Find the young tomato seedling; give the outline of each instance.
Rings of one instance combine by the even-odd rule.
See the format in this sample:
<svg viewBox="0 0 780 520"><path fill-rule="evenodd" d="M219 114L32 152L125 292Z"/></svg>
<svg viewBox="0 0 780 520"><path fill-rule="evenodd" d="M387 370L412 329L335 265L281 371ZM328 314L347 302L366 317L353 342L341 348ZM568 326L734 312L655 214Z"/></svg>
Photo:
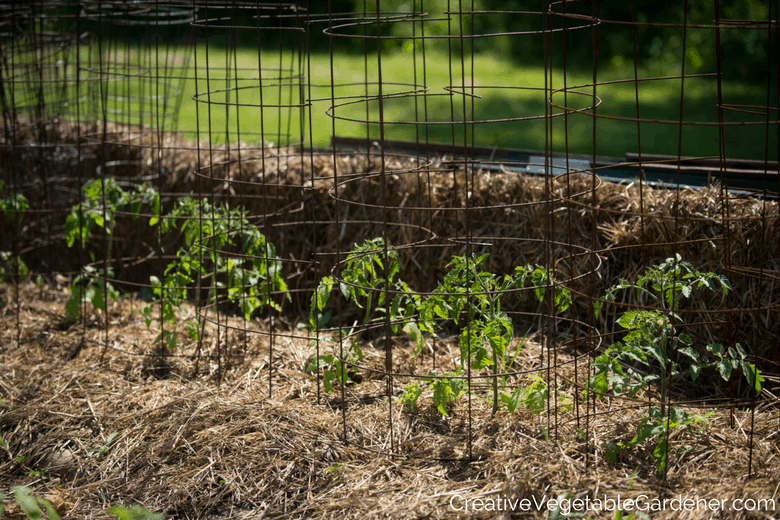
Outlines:
<svg viewBox="0 0 780 520"><path fill-rule="evenodd" d="M671 387L674 382L687 376L694 382L704 370L715 366L724 380L729 381L733 370L741 369L750 386L756 393L760 392L763 379L755 366L746 361L746 354L740 345L727 349L719 344L707 345L710 356L700 354L693 348L691 337L677 330L675 324L684 322L678 312L681 301L692 297L698 289L706 288L711 291L720 291L724 299L731 287L727 279L711 272L703 273L677 255L660 264L649 268L634 281L621 280L607 291L603 301L613 302L618 291L631 290L639 301L643 295L655 308L647 310L629 310L618 317L617 324L627 330L626 335L594 360L595 372L589 379L586 395L594 394L599 399L608 394L635 396L640 390L651 391L651 383L657 380L659 387L657 398L659 406L648 407L633 439L627 443L611 443L607 445L607 458L614 461L620 449L630 449L648 438L659 438L653 456L660 472L665 473L667 461L667 433L677 429L688 428L705 420L707 416L692 416L682 410L667 407ZM597 318L604 304L599 300L593 309ZM636 364L645 367L645 374L635 369ZM679 359L680 355L687 358L684 366Z"/></svg>
<svg viewBox="0 0 780 520"><path fill-rule="evenodd" d="M105 261L102 270L87 266L81 274L74 279L71 289L71 295L66 304L67 321L71 323L78 319L82 302L91 302L95 308L105 310L107 301L111 301L117 298L119 292L105 279L114 277L111 265L111 253L114 229L116 225L116 213L127 206L135 219L139 216L142 205L146 202L150 204L154 216L150 220L150 225L154 225L158 219L160 203L159 195L153 188L143 185L137 185L131 190L126 190L112 177L88 180L82 188L83 202L73 206L66 220L64 228L68 247L72 247L78 239L82 247L86 247L90 240L93 228L103 228L107 238ZM90 251L90 257L94 261L94 253Z"/></svg>
<svg viewBox="0 0 780 520"><path fill-rule="evenodd" d="M372 321L373 300L377 292L376 308L379 313L384 313L385 293L383 289L386 283L394 286L394 278L399 270L397 253L387 244L387 259L384 254L385 246L383 238L366 239L361 245L355 244L354 249L348 254L341 272L340 293L350 302L364 310L363 326ZM343 385L356 381L358 373L347 369L335 349L336 342L332 336L318 341L331 341L334 345L334 352L317 356L306 366L306 371L312 373L323 367L323 386L326 392L334 392L333 384L337 381ZM324 310L337 281L331 276L324 276L311 296L309 323L310 330L318 330L325 326L330 317ZM363 352L359 346L359 335L352 339L343 356L347 364L355 364L363 359ZM349 331L342 331L343 335Z"/></svg>
<svg viewBox="0 0 780 520"><path fill-rule="evenodd" d="M513 274L501 277L483 270L481 266L489 255L484 254L478 257L455 256L447 266L449 270L434 292L424 298L403 286L390 307L396 333L398 323L405 322L404 329L417 343L415 354L422 348L424 332L434 335L448 320L460 325L466 318L459 335L460 360L453 371L440 375L431 370L429 377L420 379L433 393L434 404L440 413L447 415L447 403L458 399L468 391L464 376L468 367L475 371L489 369L492 373L492 413L496 414L502 403L513 411L519 401L529 402L519 395L525 390L517 389L512 395L499 393L499 377L513 362L522 345L518 347L513 357L509 357L508 347L514 335L514 326L509 315L501 310L501 299L510 291L524 288L529 281L537 300L543 301L547 287L554 287L554 305L559 313L565 311L571 303L570 292L553 281L552 271L538 265L517 266ZM410 411L424 390L418 382L408 387L401 399ZM507 382L504 377L502 386Z"/></svg>
<svg viewBox="0 0 780 520"><path fill-rule="evenodd" d="M276 254L275 248L249 219L248 211L242 208L231 208L226 204L213 205L206 200L197 200L192 197L180 197L171 212L160 219L161 234L180 230L185 244L177 251L175 259L165 268L162 281L154 275L149 278L161 307L162 320L171 326L171 331L163 331L155 338L173 350L178 344L177 328L180 314L185 314L184 322L189 335L194 342L200 337L204 322L195 316L186 316L183 306L189 288L194 288L199 295L203 281L209 282L208 303L217 303L219 291L226 291L228 299L239 307L247 322L255 311L266 306L279 310L280 306L272 297L273 292L286 292L287 286L281 274L282 262ZM147 327L151 326L154 308L150 303L143 311ZM236 254L227 253L228 248L234 250Z"/></svg>

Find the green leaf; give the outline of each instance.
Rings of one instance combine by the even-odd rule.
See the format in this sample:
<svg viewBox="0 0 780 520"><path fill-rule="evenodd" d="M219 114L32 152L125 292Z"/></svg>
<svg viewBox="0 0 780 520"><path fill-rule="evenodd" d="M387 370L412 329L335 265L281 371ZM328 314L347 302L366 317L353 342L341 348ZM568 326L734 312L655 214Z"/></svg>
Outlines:
<svg viewBox="0 0 780 520"><path fill-rule="evenodd" d="M61 518L56 510L53 506L48 500L41 498L37 498L38 503L43 506L46 510L48 518L48 520L61 520Z"/></svg>
<svg viewBox="0 0 780 520"><path fill-rule="evenodd" d="M445 416L449 416L446 405L449 400L454 400L455 394L452 389L449 382L445 377L440 379L436 379L431 385L434 391L433 400L435 406L440 413Z"/></svg>
<svg viewBox="0 0 780 520"><path fill-rule="evenodd" d="M565 312L570 306L572 302L571 292L567 289L559 285L556 284L554 294L554 302L556 307L558 308L557 313L559 314Z"/></svg>
<svg viewBox="0 0 780 520"><path fill-rule="evenodd" d="M395 275L398 274L400 268L396 251L392 250L388 250L388 258L390 262L390 268L388 274L388 283L392 282Z"/></svg>
<svg viewBox="0 0 780 520"><path fill-rule="evenodd" d="M615 464L620 451L620 447L615 443L611 442L607 442L605 445L605 450L604 459L611 463Z"/></svg>
<svg viewBox="0 0 780 520"><path fill-rule="evenodd" d="M701 370L701 366L694 364L693 363L690 367L690 371L691 379L695 382L699 375Z"/></svg>
<svg viewBox="0 0 780 520"><path fill-rule="evenodd" d="M27 199L24 195L17 193L18 194L13 194L0 199L0 209L2 209L7 217L13 221L15 215L20 223L21 222L27 209L29 209L29 203ZM0 191L2 191L2 187L0 187Z"/></svg>
<svg viewBox="0 0 780 520"><path fill-rule="evenodd" d="M342 294L346 299L350 299L354 289L353 287L343 282L340 282L339 286Z"/></svg>
<svg viewBox="0 0 780 520"><path fill-rule="evenodd" d="M113 506L108 509L106 513L113 515L119 520L165 520L165 517L161 514L152 512L140 506L137 505L129 507L121 506Z"/></svg>
<svg viewBox="0 0 780 520"><path fill-rule="evenodd" d="M661 435L658 443L656 447L653 452L653 457L655 461L660 473L662 473L665 471L667 463L667 440L665 436Z"/></svg>
<svg viewBox="0 0 780 520"><path fill-rule="evenodd" d="M407 385L405 389L403 394L400 399L400 402L404 403L405 407L408 412L412 412L415 408L416 404L424 389L420 386L419 382L415 382L415 383Z"/></svg>
<svg viewBox="0 0 780 520"><path fill-rule="evenodd" d="M534 291L536 297L539 302L543 301L548 281L549 274L546 269L540 266L536 266L538 267L533 271L532 276L532 282L535 288Z"/></svg>
<svg viewBox="0 0 780 520"><path fill-rule="evenodd" d="M310 374L315 372L323 365L319 362L322 360L315 355L307 365L306 364L305 372ZM311 342L315 344L317 342ZM314 345L310 345L310 347Z"/></svg>
<svg viewBox="0 0 780 520"><path fill-rule="evenodd" d="M529 392L526 401L528 407L531 412L535 414L540 414L544 411L548 394L546 388L543 390L535 388Z"/></svg>
<svg viewBox="0 0 780 520"><path fill-rule="evenodd" d="M89 292L92 305L97 309L104 310L106 309L106 304L103 290L100 290L100 288L95 288Z"/></svg>
<svg viewBox="0 0 780 520"><path fill-rule="evenodd" d="M450 318L450 314L451 308L442 300L437 300L433 307L433 312L441 318L446 320Z"/></svg>
<svg viewBox="0 0 780 520"><path fill-rule="evenodd" d="M757 369L754 364L747 363L743 363L742 366L743 373L750 386L755 392L757 395L761 393L762 385L760 384L766 380L761 376L761 371Z"/></svg>
<svg viewBox="0 0 780 520"><path fill-rule="evenodd" d="M719 373L724 381L728 381L731 375L732 367L730 362L726 360L727 361L720 361L716 363L716 367Z"/></svg>
<svg viewBox="0 0 780 520"><path fill-rule="evenodd" d="M154 226L160 222L161 212L160 196L158 192L154 189L154 193L150 202L153 217L150 217L149 224L150 226Z"/></svg>
<svg viewBox="0 0 780 520"><path fill-rule="evenodd" d="M699 358L698 354L693 348L689 347L681 347L683 348L678 348L678 352L682 353L683 354L695 362L698 362Z"/></svg>
<svg viewBox="0 0 780 520"><path fill-rule="evenodd" d="M612 389L612 390L615 395L622 395L625 391L630 381L628 377L618 374L614 374L608 377L608 384Z"/></svg>
<svg viewBox="0 0 780 520"><path fill-rule="evenodd" d="M594 318L598 318L599 315L604 303L604 301L600 300L596 300L593 306L594 314Z"/></svg>
<svg viewBox="0 0 780 520"><path fill-rule="evenodd" d="M643 314L643 311L636 310L632 310L624 313L616 323L626 329L630 329L632 328L637 317Z"/></svg>
<svg viewBox="0 0 780 520"><path fill-rule="evenodd" d="M484 261L487 257L488 259L489 253L486 253L482 255L475 260L473 265L475 267L479 265L484 262Z"/></svg>
<svg viewBox="0 0 780 520"><path fill-rule="evenodd" d="M189 335L192 341L198 341L199 337L200 323L196 320L189 319L186 323L186 328Z"/></svg>
<svg viewBox="0 0 780 520"><path fill-rule="evenodd" d="M32 490L25 486L16 486L11 488L12 491L16 499L17 503L29 520L37 520L42 518L42 514L37 499L32 494Z"/></svg>
<svg viewBox="0 0 780 520"><path fill-rule="evenodd" d="M720 282L722 289L722 301L725 300L729 290L733 290L727 278L726 277L721 275L719 276L716 275L716 277Z"/></svg>
<svg viewBox="0 0 780 520"><path fill-rule="evenodd" d="M452 400L455 401L459 399L466 393L467 385L466 380L461 377L451 377L446 380L450 383L449 384L452 391ZM449 374L451 376L460 375L461 370L460 366L456 371Z"/></svg>
<svg viewBox="0 0 780 520"><path fill-rule="evenodd" d="M324 310L335 282L332 276L325 276L321 281L317 288L316 295L317 309L320 311Z"/></svg>
<svg viewBox="0 0 780 520"><path fill-rule="evenodd" d="M359 345L358 341L352 341L348 350L348 354L352 362L358 361L362 361L364 358L362 350Z"/></svg>
<svg viewBox="0 0 780 520"><path fill-rule="evenodd" d="M339 378L335 370L329 370L325 372L323 378L323 386L326 393L334 393L334 385L335 381Z"/></svg>
<svg viewBox="0 0 780 520"><path fill-rule="evenodd" d="M606 370L602 370L593 375L590 379L588 386L588 392L596 393L596 399L600 400L609 392L608 373Z"/></svg>
<svg viewBox="0 0 780 520"><path fill-rule="evenodd" d="M256 310L261 307L261 302L258 298L254 297L246 297L239 294L240 302L240 306L243 313L244 313L245 321L250 321L252 313Z"/></svg>
<svg viewBox="0 0 780 520"><path fill-rule="evenodd" d="M411 321L406 323L403 328L403 331L410 335L410 336L415 343L415 348L411 356L414 357L424 348L425 342L423 335L419 327L416 322Z"/></svg>
<svg viewBox="0 0 780 520"><path fill-rule="evenodd" d="M65 305L66 313L66 321L74 321L80 316L80 307L83 294L82 286L73 286L71 289L71 294Z"/></svg>
<svg viewBox="0 0 780 520"><path fill-rule="evenodd" d="M165 343L166 347L172 350L176 349L178 345L178 334L174 331L163 331L158 337Z"/></svg>
<svg viewBox="0 0 780 520"><path fill-rule="evenodd" d="M501 401L506 405L506 407L510 414L513 414L520 406L524 401L524 388L517 387L511 394L503 393L500 396Z"/></svg>
<svg viewBox="0 0 780 520"><path fill-rule="evenodd" d="M637 429L637 432L635 436L628 444L629 448L635 446L647 439L655 436L658 432L659 426L662 431L662 426L654 423L650 423L648 417L645 417L640 423Z"/></svg>
<svg viewBox="0 0 780 520"><path fill-rule="evenodd" d="M474 347L472 344L471 351L474 356L474 360L471 364L472 369L478 370L495 364L488 350L483 347Z"/></svg>

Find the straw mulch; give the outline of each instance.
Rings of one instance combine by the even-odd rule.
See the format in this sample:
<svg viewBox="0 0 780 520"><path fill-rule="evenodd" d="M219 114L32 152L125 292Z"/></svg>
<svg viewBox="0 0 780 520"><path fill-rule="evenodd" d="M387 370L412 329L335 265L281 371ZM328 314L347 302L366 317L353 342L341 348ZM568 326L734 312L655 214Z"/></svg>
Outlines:
<svg viewBox="0 0 780 520"><path fill-rule="evenodd" d="M481 460L467 462L468 407L465 398L452 408L448 419L431 410L430 397L425 394L412 414L393 404L394 457L389 455L389 405L382 398L384 383L368 373L363 384L345 389L348 444L343 441L342 393L317 400L317 379L302 370L312 354L305 333L295 331L294 323L255 321L243 330L209 330L195 373L196 357L168 357L166 377L161 379L153 341L156 331L147 329L136 311L146 303L133 298L116 301L108 312L108 347L102 359L106 315L91 313L84 326L63 327L66 286L22 284L18 298L12 285L3 285L0 360L0 429L4 442L0 452L0 488L8 497L10 486L24 484L51 501L64 519L109 518L103 511L113 504L138 504L172 518L451 518L467 516L458 500L546 500L567 492L580 499L628 498L673 499L679 496L703 499L780 499L780 450L777 409L760 402L754 417L745 409L734 410L735 427L729 427L729 410L718 409L699 433L673 435L670 448L673 460L666 482L657 480L650 458L651 445L642 446L612 465L602 460L605 441L630 438L646 400L601 402L587 420L585 404L580 407L580 428L587 432L595 449L589 452L577 431L576 411L550 410L537 417L522 409L511 416L502 410L494 419L480 390L472 401L473 455ZM574 380L584 380L583 362L576 375L570 352L558 352L560 389L575 396ZM523 348L514 370L537 370L544 338L537 335ZM429 368L430 357L409 361L407 345L398 337L394 350L400 370ZM652 519L710 517L709 511L676 511L669 508L649 514ZM525 512L492 511L482 515L491 518L543 518L549 513L535 509ZM711 514L718 518L769 518L775 513L765 507L759 512L724 511ZM366 344L367 366L379 368L384 355L381 346ZM450 339L439 344L438 362L444 365L453 354ZM281 335L274 337L272 393L269 397L270 327ZM22 518L17 507L9 504L4 518ZM750 429L753 434L752 475L748 475ZM615 518L614 510L588 513L595 518ZM114 442L100 453L110 435L117 432ZM193 345L182 345L180 354L191 353ZM525 375L511 379L510 385L521 384ZM397 396L404 382L399 380L394 391ZM222 353L221 365L211 356Z"/></svg>
<svg viewBox="0 0 780 520"><path fill-rule="evenodd" d="M620 278L634 278L643 268L678 253L701 269L727 275L734 288L727 300L703 292L680 311L697 346L705 342L742 343L768 373L777 374L780 300L777 203L723 194L718 188L667 190L636 184L595 183L591 176L574 174L550 180L517 172L509 165L464 167L437 157L427 164L387 152L383 166L378 153L306 153L278 147L196 145L183 137L109 124L109 128L86 124L17 135L20 145L0 157L6 184L30 198L33 208L20 226L0 231L3 244L14 244L34 271L47 274L40 289L24 281L17 297L11 284L3 285L0 409L0 483L7 496L11 485L28 484L68 518L108 518L103 512L109 505L138 503L173 518L443 518L464 516L449 505L455 494L464 499L549 499L567 491L575 497L719 498L778 499L778 419L776 377L770 376L754 416L744 407L732 411L723 406L731 392L712 374L674 392L682 407L698 413L717 408L701 432L672 436L673 461L666 482L656 479L648 443L611 465L603 460L605 442L631 439L647 398L608 401L567 411L552 404L540 417L523 410L491 417L489 391L480 387L471 402L461 399L444 419L432 407L427 393L412 413L387 403L382 371L387 344L378 331L364 333L362 382L331 395L318 394L317 377L304 371L313 354L308 335L295 327L306 316L312 288L356 242L383 235L399 250L400 277L420 292L433 289L454 254L465 254L468 236L474 253L492 253L484 267L502 275L527 262L554 266L557 278L576 293L571 317L588 324L594 298ZM84 327L63 325L68 279L89 256L66 248L61 227L83 181L94 177L97 166L118 160L114 175L141 178L161 190L168 206L181 194L198 193L246 207L285 261L283 271L294 298L278 313L247 323L220 313L221 329L209 324L202 347L187 342L162 359L153 341L160 323L144 326L137 293L113 303L107 317L93 310ZM542 376L570 396L579 396L587 376L585 350L595 344L585 327L556 322L530 296L510 295L502 309L547 314L546 324L524 347L512 370L535 374L551 357L559 365ZM164 252L175 252L176 241L159 245L148 223L120 214L113 247L118 289L129 294L165 268ZM393 372L423 374L432 368L434 348L438 367L451 368L457 352L456 338L445 338L413 360L405 337L393 337ZM45 153L30 142L74 144L80 134L82 161L73 161L65 147L47 146ZM702 518L705 512L666 510L650 513L651 518ZM612 332L618 305L602 314L594 334ZM361 311L343 306L333 322L349 327ZM487 512L489 517L538 518L545 512ZM764 518L764 513L714 512L717 518ZM397 398L411 378L395 377L392 392ZM509 386L528 384L527 374L510 377ZM592 511L594 518L615 518L615 512ZM9 506L6 514L17 519L20 511ZM746 395L737 384L734 397ZM93 251L100 258L101 240Z"/></svg>

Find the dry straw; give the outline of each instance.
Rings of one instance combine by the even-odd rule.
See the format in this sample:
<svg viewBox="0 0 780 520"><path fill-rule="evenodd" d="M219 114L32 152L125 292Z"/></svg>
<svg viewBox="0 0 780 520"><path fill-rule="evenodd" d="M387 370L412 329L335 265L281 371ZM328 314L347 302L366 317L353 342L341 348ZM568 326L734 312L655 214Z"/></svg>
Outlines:
<svg viewBox="0 0 780 520"><path fill-rule="evenodd" d="M671 448L694 447L677 453L666 482L659 482L647 463L648 453L642 448L612 466L601 458L604 441L630 437L639 412L636 404L617 400L600 403L589 419L592 450L585 466L587 446L578 435L575 411L558 414L559 428L544 434L545 418L524 412L491 418L489 405L474 406L475 454L483 459L469 463L436 459L464 454L465 405L459 404L448 419L424 407L414 414L401 413L397 404L396 437L402 457L383 456L342 441L340 400L329 398L316 405L315 379L301 370L310 352L305 340L289 340L274 361L275 395L267 397L266 336L253 335L242 362L236 361L219 387L208 372L192 379L193 359L180 357L170 379L156 380L144 354L154 352L151 333L130 313L134 300L119 300L110 310L112 347L101 365L98 348L89 342L76 359L67 359L80 339L79 331L59 329L66 289L47 285L42 299L38 288L25 283L21 288L22 346L12 346L15 326L11 315L3 314L0 389L5 406L0 417L0 429L5 440L0 461L0 479L7 484L29 484L68 518L99 518L108 505L137 503L173 518L460 518L458 499L544 499L569 491L574 497L671 499L681 495L708 499L777 498L778 472L777 414L760 407L752 424L749 411L737 410L735 427L728 427L728 410L717 410L708 426L694 436L673 435ZM370 440L375 447L387 438L386 402L350 406L350 437ZM521 367L536 366L540 346L531 341L518 362ZM707 511L681 512L668 510L652 514L651 518L703 518ZM749 428L755 430L753 477L747 476ZM547 513L534 511L521 514L491 513L492 518L538 517ZM574 380L570 363L557 371L562 381ZM747 518L745 512L717 512L718 518ZM228 339L229 346L243 353L242 338ZM102 456L99 451L114 431L119 434ZM87 328L87 339L97 339L100 329ZM601 513L596 518L614 518L614 513Z"/></svg>
<svg viewBox="0 0 780 520"><path fill-rule="evenodd" d="M253 215L270 219L264 228L284 259L312 259L310 266L290 284L303 293L275 322L276 341L270 372L268 322L260 319L246 327L236 318L221 318L236 329L210 327L197 359L193 343L167 359L169 378L159 381L153 335L134 310L144 305L133 296L111 305L107 338L100 311L86 317L87 330L61 329L66 286L21 284L18 300L6 284L5 301L19 302L21 345L15 345L16 321L10 305L3 310L2 399L7 407L0 416L0 430L6 442L0 472L5 482L31 485L72 518L90 516L112 504L135 502L173 517L210 518L457 517L452 498L553 498L566 491L583 498L607 496L673 498L680 494L706 498L778 498L776 410L761 403L753 417L746 408L731 410L719 408L700 434L672 436L673 463L665 483L658 483L643 448L610 465L601 458L606 440L629 440L647 398L609 400L566 412L553 403L540 417L527 412L491 417L488 405L475 400L470 425L476 462L453 461L466 458L469 423L465 401L454 406L451 419L438 416L425 395L417 412L405 413L395 404L392 447L383 381L369 374L361 387L348 387L346 404L328 395L317 405L316 378L303 370L313 354L306 337L293 329L316 280L334 266L335 253L389 229L389 242L401 247L424 239L423 246L401 249L401 276L414 287L428 291L453 254L463 252L456 239L471 234L491 256L489 267L495 273L508 273L517 264L555 259L557 273L574 290L577 319L588 321L589 293L598 296L607 285L677 251L703 269L727 274L735 287L728 303L703 298L687 310L705 325L689 328L697 341L721 341L729 333L771 368L778 335L775 325L777 257L769 247L777 242L777 203L725 194L717 186L701 189L666 189L644 186L603 183L592 193L592 177L573 175L546 185L544 178L516 173L513 169L463 169L437 159L425 165L410 157L390 156L385 164L387 209L379 207L381 165L376 154L337 154L335 171L345 183L333 188L334 156L272 147L202 146L199 153L188 140L166 133L162 186L169 202L178 194L199 191L245 205ZM583 352L556 348L558 366L544 373L571 395L579 395L587 375ZM712 406L696 399L717 397L726 404L728 394L700 386L676 389L685 409L697 413ZM517 361L516 371L537 371L550 339L535 334ZM146 176L156 172L152 141L136 148L120 145ZM395 339L396 371L422 373L431 359L408 362L409 345L401 338ZM455 356L454 339L445 337L438 347L439 364ZM384 355L368 346L366 367L382 370ZM560 344L583 332L559 322L556 337ZM664 510L651 518L700 518L702 513ZM117 229L118 236L133 237L140 230L125 219ZM107 145L85 145L99 165ZM539 309L521 300L510 302L513 310L535 312ZM598 270L592 270L588 255L569 256L584 250L599 255ZM134 273L141 280L157 269L151 262ZM467 176L478 178L468 199L463 189ZM347 444L343 438L343 407L347 406ZM118 435L101 457L100 450L115 431ZM109 347L104 363L97 362L103 344ZM752 477L747 475L752 430ZM267 395L269 376L274 379L274 396ZM723 518L743 518L743 513L725 512ZM777 393L771 375L766 390ZM407 381L397 377L396 391ZM221 372L215 356L225 361Z"/></svg>

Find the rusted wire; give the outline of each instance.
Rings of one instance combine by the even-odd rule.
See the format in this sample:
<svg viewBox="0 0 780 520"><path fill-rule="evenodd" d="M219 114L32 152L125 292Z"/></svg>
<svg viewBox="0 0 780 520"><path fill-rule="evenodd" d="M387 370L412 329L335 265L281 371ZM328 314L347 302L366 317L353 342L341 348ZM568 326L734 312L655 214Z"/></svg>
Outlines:
<svg viewBox="0 0 780 520"><path fill-rule="evenodd" d="M746 345L751 358L771 373L780 361L780 217L778 213L780 128L780 42L776 1L762 20L724 20L715 1L713 23L691 21L688 2L680 2L680 20L647 19L633 3L620 19L597 2L543 1L540 10L484 10L474 0L408 1L405 11L388 11L379 0L355 3L355 12L325 10L306 2L73 0L0 3L0 78L3 125L0 148L4 194L29 199L27 214L2 231L6 275L16 286L17 345L21 342L19 282L57 274L144 297L154 305L155 348L135 351L114 341L108 307L100 316L102 349L148 358L157 377L169 377L177 358L197 359L194 376L213 362L215 382L222 382L228 369L262 343L270 398L275 393L280 353L287 341L311 342L315 362L331 347L342 367L383 385L341 385L334 397L323 394L324 369L316 362L317 401L340 405L342 440L373 452L404 456L398 429L404 417L396 401L405 383L422 381L430 370L446 370L452 338L427 337L424 352L412 361L388 313L374 312L375 321L354 324L358 312L340 297L340 287L361 289L386 306L400 292L388 283L370 286L344 279L351 248L369 238L384 237L379 254L384 265L397 253L404 278L421 298L432 295L452 256L492 253L486 265L503 276L521 263L539 264L555 273L542 304L528 303L529 288L504 291L517 324L539 324L541 345L533 367L488 374L465 365L466 394L462 460L477 459L472 419L486 383L505 378L520 386L523 375L541 372L552 388L565 378L575 393L574 420L562 413L559 393L548 394L543 425L557 440L572 420L583 433L585 467L593 466L592 420L603 412L594 392L582 401L594 358L623 334L613 321L623 310L654 310L645 298L605 301L604 289L678 253L728 277L734 288L723 304L706 298L679 310L692 337ZM163 214L183 195L248 211L247 219L198 211L196 248L203 258L222 258L233 267L256 261L268 266L261 281L233 282L213 263L187 284L158 288L149 278L164 279L182 241L138 223L155 217L150 200L140 200L143 210L112 210L100 195L102 219L116 221L115 234L93 230L92 241L66 248L63 224L73 208L92 209L80 189L92 178L130 188L142 185L156 188ZM750 103L734 100L724 88L726 56L721 35L750 30L767 37L766 97ZM481 78L475 71L480 60L491 59L489 45L505 40L518 49L538 39L543 50L533 65L544 71L544 86L513 77ZM185 291L196 308L199 337L172 350L163 344L170 325L160 302L168 291ZM651 73L640 61L646 28L683 38L670 75ZM365 440L353 435L362 403L387 399L387 438ZM335 282L332 324L306 331L310 301L319 281L329 274ZM605 71L604 40L614 31L631 31L631 63L624 78ZM728 400L675 394L675 402L755 411L766 395L745 398L747 389L733 378ZM492 128L538 132L544 123L544 150L505 150L486 140ZM763 157L733 157L730 139L745 128L765 131ZM264 251L249 251L246 243L219 244L216 225L238 226L240 236L254 227L267 239ZM716 57L709 70L691 71L690 34L712 38ZM276 302L244 321L234 295L257 287ZM718 155L686 157L690 131L717 131ZM605 121L627 131L625 155L606 158L601 155ZM403 44L413 79L404 82L386 70L391 46ZM657 117L651 93L673 90L679 117ZM588 44L590 80L575 80L574 41ZM539 109L519 106L494 114L483 106L529 95L539 99ZM574 295L570 316L556 314L551 294L560 287ZM697 84L717 91L717 102L695 114ZM485 293L468 286L462 328L475 327L470 307ZM675 148L659 154L650 127L664 128ZM343 77L340 65L342 60L363 60L363 77ZM354 341L382 359L356 361L347 354ZM523 30L493 30L499 18L528 21ZM327 116L332 148L312 142ZM631 88L629 110L622 110L611 88ZM327 71L313 69L312 57L325 51L327 41ZM281 267L287 291L272 285L275 260ZM641 409L654 401L616 398L622 406ZM429 84L432 70L446 67L446 84ZM346 57L336 50L352 41L363 55ZM89 304L81 301L81 326L87 338ZM578 132L590 138L579 154L572 152ZM182 107L192 108L196 121L181 121ZM691 178L706 184L697 192L687 186ZM467 334L466 359L476 350ZM292 333L287 325L299 321L303 329ZM22 273L20 259L30 264L30 274ZM749 473L753 470L751 425ZM606 306L597 321L595 304ZM356 127L362 135L343 135Z"/></svg>

